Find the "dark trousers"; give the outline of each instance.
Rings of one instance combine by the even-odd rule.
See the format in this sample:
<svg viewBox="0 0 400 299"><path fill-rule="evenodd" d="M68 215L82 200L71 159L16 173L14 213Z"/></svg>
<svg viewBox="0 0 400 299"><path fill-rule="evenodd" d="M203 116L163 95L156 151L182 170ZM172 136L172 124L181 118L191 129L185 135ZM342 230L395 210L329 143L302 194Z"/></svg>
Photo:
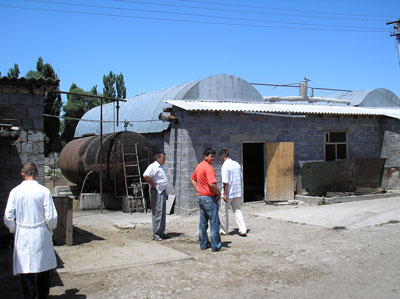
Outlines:
<svg viewBox="0 0 400 299"><path fill-rule="evenodd" d="M50 288L52 269L47 271L36 273L25 273L21 275L23 291L26 299L44 299L48 296Z"/></svg>

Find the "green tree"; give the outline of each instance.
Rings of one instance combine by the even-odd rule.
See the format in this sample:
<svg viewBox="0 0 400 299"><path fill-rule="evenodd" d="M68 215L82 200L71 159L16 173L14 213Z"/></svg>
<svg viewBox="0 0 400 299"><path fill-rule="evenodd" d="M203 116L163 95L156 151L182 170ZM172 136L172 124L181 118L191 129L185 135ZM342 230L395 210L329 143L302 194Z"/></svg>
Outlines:
<svg viewBox="0 0 400 299"><path fill-rule="evenodd" d="M44 109L44 113L50 115L57 116L55 117L44 117L44 149L45 155L53 151L58 152L61 150L61 141L59 133L60 127L60 122L59 118L57 118L60 114L62 103L61 94L50 94L45 98ZM41 78L46 79L50 78L54 80L58 78L52 66L48 63L43 64L43 59L39 56L36 66L36 70L31 70L26 73L26 78L34 78L38 79Z"/></svg>
<svg viewBox="0 0 400 299"><path fill-rule="evenodd" d="M115 98L116 96L116 90L115 86L116 82L116 77L115 75L111 70L108 75L103 75L103 82L104 86L103 91L103 95L104 97L108 97Z"/></svg>
<svg viewBox="0 0 400 299"><path fill-rule="evenodd" d="M20 73L18 64L14 64L14 67L9 69L8 74L7 72L7 77L9 78L14 77L18 78Z"/></svg>
<svg viewBox="0 0 400 299"><path fill-rule="evenodd" d="M98 95L97 90L97 85L96 85L94 86L93 86L90 92L94 95Z"/></svg>
<svg viewBox="0 0 400 299"><path fill-rule="evenodd" d="M75 130L79 120L86 112L95 107L100 105L100 99L88 97L83 96L86 94L89 95L97 95L97 86L95 86L88 92L78 87L74 82L71 86L69 91L72 93L78 93L81 95L67 95L67 101L63 108L65 117L76 118L74 119L65 119L63 124L64 128L61 137L63 145L72 140L74 137Z"/></svg>
<svg viewBox="0 0 400 299"><path fill-rule="evenodd" d="M126 97L126 90L123 73L121 73L117 75L110 71L108 75L103 75L103 82L104 86L103 91L103 96L105 97L109 97L119 99L125 99ZM111 101L106 101L109 102Z"/></svg>
<svg viewBox="0 0 400 299"><path fill-rule="evenodd" d="M70 88L70 92L81 94L79 95L68 95L66 104L63 107L65 117L73 118L75 119L65 119L63 122L63 130L61 135L62 143L65 144L72 140L74 137L75 130L78 123L76 119L80 119L87 111L101 104L101 98L85 97L85 95L99 95L97 91L97 85L93 86L90 91L86 91L78 87L74 82ZM103 82L104 86L102 95L99 96L124 99L126 97L126 89L123 74L115 75L111 70L108 75L103 75ZM103 104L112 102L112 99L103 99ZM40 69L38 61L38 69ZM43 64L42 61L39 63Z"/></svg>
<svg viewBox="0 0 400 299"><path fill-rule="evenodd" d="M121 99L125 99L126 97L126 90L125 86L124 77L122 73L118 74L120 75L116 75L116 82L117 98Z"/></svg>

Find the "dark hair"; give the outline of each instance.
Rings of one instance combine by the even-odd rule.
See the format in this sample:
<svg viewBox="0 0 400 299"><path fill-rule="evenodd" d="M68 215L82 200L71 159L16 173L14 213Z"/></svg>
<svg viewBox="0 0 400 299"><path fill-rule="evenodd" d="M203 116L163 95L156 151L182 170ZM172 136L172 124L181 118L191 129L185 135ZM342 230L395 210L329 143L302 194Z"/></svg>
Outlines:
<svg viewBox="0 0 400 299"><path fill-rule="evenodd" d="M216 151L214 149L210 148L206 148L203 153L203 156L207 156L211 154L214 155L216 155Z"/></svg>
<svg viewBox="0 0 400 299"><path fill-rule="evenodd" d="M221 156L223 156L227 158L228 156L229 158L229 153L227 149L222 149L220 150L218 155Z"/></svg>
<svg viewBox="0 0 400 299"><path fill-rule="evenodd" d="M156 152L154 155L154 160L156 160L162 156L160 155L165 155L163 156L167 155L163 152L159 151L160 152Z"/></svg>
<svg viewBox="0 0 400 299"><path fill-rule="evenodd" d="M25 162L22 167L21 172L25 174L26 176L31 177L35 176L38 172L37 166L32 162Z"/></svg>

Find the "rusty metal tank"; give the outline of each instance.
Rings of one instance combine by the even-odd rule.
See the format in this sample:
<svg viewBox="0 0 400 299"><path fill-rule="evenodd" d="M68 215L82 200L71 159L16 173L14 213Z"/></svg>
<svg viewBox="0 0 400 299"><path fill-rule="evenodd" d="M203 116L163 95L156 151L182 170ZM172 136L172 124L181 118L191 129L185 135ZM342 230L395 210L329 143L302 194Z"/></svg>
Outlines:
<svg viewBox="0 0 400 299"><path fill-rule="evenodd" d="M81 186L87 174L91 171L94 172L87 176L85 184L85 189L94 190L99 190L100 186L100 170L102 166L102 183L104 191L120 195L125 193L124 171L122 150L126 153L131 153L135 152L135 143L137 147L141 174L153 160L154 150L152 146L146 138L140 134L126 131L103 135L102 145L103 159L102 164L100 157L100 136L96 136L84 137L70 141L61 151L59 163L60 169L67 180ZM130 170L133 174L137 174L137 166ZM129 155L124 159L136 159L135 156ZM127 160L125 164L131 164L134 162Z"/></svg>

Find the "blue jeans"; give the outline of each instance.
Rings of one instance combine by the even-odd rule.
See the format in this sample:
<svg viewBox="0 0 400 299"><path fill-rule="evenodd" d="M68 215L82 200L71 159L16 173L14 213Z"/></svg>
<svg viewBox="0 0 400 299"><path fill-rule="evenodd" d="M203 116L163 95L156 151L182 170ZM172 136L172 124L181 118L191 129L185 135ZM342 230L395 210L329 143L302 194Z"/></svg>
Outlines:
<svg viewBox="0 0 400 299"><path fill-rule="evenodd" d="M207 232L208 226L208 221L210 221L211 247L212 251L218 251L221 249L220 226L219 218L218 214L219 206L215 196L211 197L207 196L199 196L200 219L199 228L199 232L200 248L203 250L209 248L210 244L208 240L208 236Z"/></svg>

